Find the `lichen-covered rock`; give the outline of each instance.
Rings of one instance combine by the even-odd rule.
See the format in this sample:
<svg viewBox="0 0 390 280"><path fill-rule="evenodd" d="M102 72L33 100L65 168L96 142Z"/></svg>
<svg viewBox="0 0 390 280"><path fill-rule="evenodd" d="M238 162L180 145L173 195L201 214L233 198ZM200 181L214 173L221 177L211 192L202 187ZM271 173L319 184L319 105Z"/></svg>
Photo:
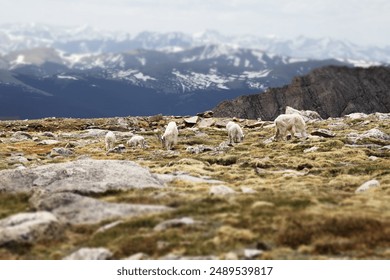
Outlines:
<svg viewBox="0 0 390 280"><path fill-rule="evenodd" d="M32 244L38 241L56 239L62 236L63 225L59 221L53 214L45 211L39 211L41 212L27 213L21 213L13 215L4 219L0 220L0 246L12 243Z"/></svg>

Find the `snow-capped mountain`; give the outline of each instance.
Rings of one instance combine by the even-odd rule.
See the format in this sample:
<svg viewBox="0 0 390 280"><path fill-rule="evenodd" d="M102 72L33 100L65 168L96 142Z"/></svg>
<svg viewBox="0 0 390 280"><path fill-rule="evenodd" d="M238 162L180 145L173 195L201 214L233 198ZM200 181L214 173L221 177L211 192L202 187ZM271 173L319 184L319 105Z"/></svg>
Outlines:
<svg viewBox="0 0 390 280"><path fill-rule="evenodd" d="M295 59L283 56L270 55L263 51L218 44L195 47L172 52L141 49L125 52L92 54L76 53L67 53L57 49L44 47L12 52L0 57L0 94L2 98L0 110L4 116L19 116L25 118L53 116L75 116L80 117L129 115L176 114L184 115L192 114L212 108L223 100L241 95L261 92L270 87L281 86L290 82L294 76L308 73L312 69L327 65L348 65L336 60L319 60ZM55 111L56 107L61 107L61 111Z"/></svg>
<svg viewBox="0 0 390 280"><path fill-rule="evenodd" d="M227 36L212 30L190 34L186 34L178 32L165 33L149 32L142 32L136 35L132 35L124 32L102 31L89 26L73 27L59 27L33 23L31 24L9 24L0 26L0 53L4 54L14 51L39 47L52 47L67 53L90 53L125 52L136 49L161 50L173 52L204 45L231 45L239 48L260 49L266 52L284 56L314 59L337 59L347 61L378 63L390 63L390 47L361 46L345 41L324 38L314 39L301 36L293 40L266 36L262 37L249 35Z"/></svg>

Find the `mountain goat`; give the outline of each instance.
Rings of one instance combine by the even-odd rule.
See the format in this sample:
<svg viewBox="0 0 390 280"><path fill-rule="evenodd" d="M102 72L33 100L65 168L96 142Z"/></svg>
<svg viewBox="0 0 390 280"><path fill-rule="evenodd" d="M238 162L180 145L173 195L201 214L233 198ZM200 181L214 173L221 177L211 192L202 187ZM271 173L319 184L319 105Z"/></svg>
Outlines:
<svg viewBox="0 0 390 280"><path fill-rule="evenodd" d="M298 132L301 134L301 137L305 138L307 137L306 132L306 127L305 122L302 116L298 114L281 114L276 118L274 122L276 127L276 131L275 140L286 139L287 134L288 130L291 134L291 137L295 137L295 133Z"/></svg>
<svg viewBox="0 0 390 280"><path fill-rule="evenodd" d="M143 136L137 135L133 135L131 139L127 141L127 145L133 147L139 146L144 149L145 149L145 140Z"/></svg>
<svg viewBox="0 0 390 280"><path fill-rule="evenodd" d="M115 134L111 131L109 131L105 136L105 146L107 151L108 151L114 148L116 140Z"/></svg>
<svg viewBox="0 0 390 280"><path fill-rule="evenodd" d="M244 134L241 128L238 124L231 121L229 121L226 126L227 132L228 130L229 144L237 143L241 142L244 138Z"/></svg>
<svg viewBox="0 0 390 280"><path fill-rule="evenodd" d="M165 132L164 133L161 137L162 146L168 150L172 149L173 145L176 145L178 140L178 131L176 123L173 121L171 121L166 128Z"/></svg>

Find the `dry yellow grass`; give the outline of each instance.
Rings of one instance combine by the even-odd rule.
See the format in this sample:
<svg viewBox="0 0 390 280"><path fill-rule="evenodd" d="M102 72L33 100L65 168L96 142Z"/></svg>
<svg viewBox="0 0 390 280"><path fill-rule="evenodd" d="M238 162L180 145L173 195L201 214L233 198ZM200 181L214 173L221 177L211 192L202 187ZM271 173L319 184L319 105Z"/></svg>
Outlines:
<svg viewBox="0 0 390 280"><path fill-rule="evenodd" d="M235 190L236 194L221 196L209 195L210 184L178 180L171 183L168 188L157 190L148 189L105 193L97 198L111 202L160 204L173 207L174 211L162 214L145 216L124 220L118 225L101 233L95 233L99 227L113 221L107 221L99 225L71 226L67 228L63 238L48 244L39 243L26 248L0 248L0 259L60 259L76 248L84 246L106 247L113 252L116 259L123 258L142 251L152 258L158 258L169 253L188 256L213 255L223 259L227 253L246 248L258 248L266 251L257 258L272 259L331 259L336 258L359 259L389 259L390 228L390 150L347 146L346 135L351 132L361 133L376 127L390 135L390 123L387 119L379 122L370 116L368 124L355 120L346 120L344 129L334 129L336 138L314 138L304 141L263 142L274 135L274 128L244 128L246 136L243 143L236 144L225 152L210 151L198 154L186 153L186 147L190 145L204 145L216 147L228 138L224 129L210 128L195 130L180 128L179 143L172 152L163 151L156 137L156 128L161 130L168 119L151 126L144 120L138 121L138 126L145 129L137 132L145 137L149 147L145 150L129 148L122 154L105 153L103 140L74 147L74 154L69 157L52 158L47 156L55 145L42 146L33 141L11 143L6 140L11 134L29 124L28 132L35 134L44 131L51 131L55 133L78 133L90 125L102 128L113 128L115 121L108 119L85 120L81 119L41 120L27 122L15 122L9 127L6 122L0 122L0 131L4 131L7 137L0 138L0 169L13 168L6 160L12 153L21 152L30 160L25 165L36 165L73 160L85 155L98 159L132 160L156 173L165 174L181 172L194 176L208 176ZM25 194L16 195L0 194L0 218L29 209L28 198ZM154 226L163 221L183 217L190 217L199 222L194 225L169 228L161 232L153 231ZM374 178L381 182L380 188L361 194L355 194L356 188L366 181ZM332 119L308 124L308 133L319 128L332 129ZM241 187L251 188L255 193L242 193ZM319 148L315 151L306 153L302 151L315 146ZM74 139L62 139L61 146ZM197 137L198 132L207 136ZM119 143L125 144L125 139Z"/></svg>

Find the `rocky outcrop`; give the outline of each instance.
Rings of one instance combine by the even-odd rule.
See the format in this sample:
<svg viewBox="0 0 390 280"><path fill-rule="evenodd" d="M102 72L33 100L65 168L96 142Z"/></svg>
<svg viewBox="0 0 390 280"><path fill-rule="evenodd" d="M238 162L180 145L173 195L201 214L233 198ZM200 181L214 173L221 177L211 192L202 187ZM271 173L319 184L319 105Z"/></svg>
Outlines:
<svg viewBox="0 0 390 280"><path fill-rule="evenodd" d="M317 69L305 76L295 77L290 85L280 88L273 88L263 93L239 97L233 100L223 102L213 109L215 117L233 117L268 120L273 120L280 114L284 113L286 106L290 106L299 110L312 110L318 112L322 118L334 117L338 117L356 112L369 113L390 111L390 67L352 68L331 66Z"/></svg>
<svg viewBox="0 0 390 280"><path fill-rule="evenodd" d="M0 171L0 191L28 191L35 187L59 192L62 191L75 192L84 194L103 193L109 190L123 190L135 188L160 188L164 187L164 183L146 169L131 161L109 160L98 160L87 159L71 162L45 165L34 168L19 170L8 170Z"/></svg>

